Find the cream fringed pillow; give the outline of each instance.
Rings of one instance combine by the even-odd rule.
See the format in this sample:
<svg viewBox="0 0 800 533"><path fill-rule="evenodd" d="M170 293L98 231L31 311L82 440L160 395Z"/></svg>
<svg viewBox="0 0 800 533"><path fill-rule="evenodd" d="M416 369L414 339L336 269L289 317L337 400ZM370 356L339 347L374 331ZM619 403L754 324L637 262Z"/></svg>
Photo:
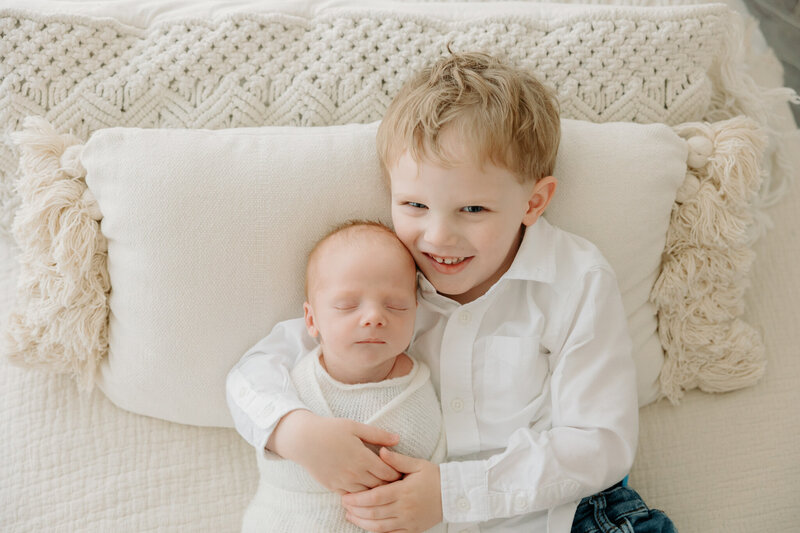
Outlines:
<svg viewBox="0 0 800 533"><path fill-rule="evenodd" d="M749 247L749 228L753 221L752 205L761 184L760 159L767 142L765 132L749 119L737 118L723 122L682 124L674 129L688 141L693 153L684 183L678 192L668 232L662 271L653 289L652 300L658 308L659 334L667 355L659 380L662 393L676 404L687 389L698 388L707 392L724 392L755 384L763 375L766 361L763 342L758 332L740 318L744 311L744 294L750 284L748 276L755 254Z"/></svg>
<svg viewBox="0 0 800 533"><path fill-rule="evenodd" d="M112 289L106 299L107 282L82 294L53 292L55 311L46 322L29 319L40 314L44 294L33 283L21 284L18 305L4 337L14 340L7 350L15 361L75 373L85 389L95 382L119 407L154 417L196 425L232 425L224 399L224 379L231 365L278 321L301 314L303 266L308 248L330 225L352 217L389 219L388 197L380 179L374 140L377 124L311 128L253 128L226 130L155 130L116 128L97 131L81 149L72 138L59 135L41 119L29 119L19 141L28 158L45 163L23 165L23 186L40 193L26 196L14 227L22 249L23 278L47 288L76 285L75 279L105 280L104 261L107 238L107 270ZM666 312L647 298L659 273L676 193L685 179L687 155L694 162L699 155L668 126L625 123L595 124L564 119L562 144L556 166L560 189L546 215L553 222L595 241L616 271L633 339L641 405L656 399L664 354L656 332L656 312ZM103 357L106 339L103 321L89 321L94 329L76 327L108 301L108 357ZM707 169L736 167L738 154L720 151L708 159L720 163ZM80 253L93 255L92 268L62 269L58 261L74 261ZM75 233L86 244L69 254L55 251ZM750 128L749 123L730 122L712 126L724 132ZM72 337L77 335L93 350L91 358ZM741 173L719 174L724 181L741 179ZM45 328L52 339L45 347L40 343ZM41 231L36 221L50 221L48 231ZM72 305L72 299L79 297L90 305ZM690 352L688 358L704 357L702 352ZM741 149L757 151L744 140ZM78 151L85 170L75 163ZM732 210L723 216L738 217Z"/></svg>

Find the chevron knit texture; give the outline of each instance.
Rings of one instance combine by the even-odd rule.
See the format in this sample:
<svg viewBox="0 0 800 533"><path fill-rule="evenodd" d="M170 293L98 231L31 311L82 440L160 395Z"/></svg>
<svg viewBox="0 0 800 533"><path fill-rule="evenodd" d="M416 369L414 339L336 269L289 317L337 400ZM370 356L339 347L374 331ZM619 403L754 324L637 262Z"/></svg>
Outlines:
<svg viewBox="0 0 800 533"><path fill-rule="evenodd" d="M586 10L560 15L557 10L522 16L501 15L477 22L364 8L332 11L308 18L280 13L236 15L221 19L173 21L139 29L112 20L64 15L47 16L6 9L0 11L0 121L12 131L20 130L25 115L43 116L59 131L69 131L85 141L95 129L112 126L217 128L274 125L318 126L378 120L408 75L444 54L449 42L454 50L480 50L506 57L508 61L534 71L558 92L563 117L601 122L620 121L678 123L706 118L712 113L715 120L741 114L764 118L766 103L754 83L736 66L736 50L740 45L736 17L723 5L669 7L587 6ZM0 145L0 233L8 233L19 198L14 188L18 157L14 144L6 138Z"/></svg>

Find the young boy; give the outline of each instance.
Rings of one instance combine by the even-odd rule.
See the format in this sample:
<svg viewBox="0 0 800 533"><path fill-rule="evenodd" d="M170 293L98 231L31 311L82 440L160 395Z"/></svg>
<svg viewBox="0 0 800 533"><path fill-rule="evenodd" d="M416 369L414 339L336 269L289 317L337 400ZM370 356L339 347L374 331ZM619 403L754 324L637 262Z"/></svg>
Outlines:
<svg viewBox="0 0 800 533"><path fill-rule="evenodd" d="M351 522L371 531L421 531L444 519L451 531L570 532L575 518L588 516L597 523L575 522L573 531L617 531L616 521L658 521L632 490L618 486L634 460L638 428L635 374L625 316L614 273L595 246L585 240L554 227L541 217L557 188L552 173L561 133L556 100L534 77L483 54L453 54L409 80L390 106L378 132L378 150L391 187L393 223L398 236L411 252L419 269L419 313L409 353L428 362L442 406L449 461L438 465L382 449L379 456L403 478L398 479L372 462L357 439L386 447L395 444L395 435L358 426L319 426L288 384L286 376L293 362L270 351L251 358L251 373L269 377L269 385L244 378L240 386L270 407L271 414L257 417L241 406L232 408L240 432L253 443L299 463L327 487L352 492L341 497ZM335 455L307 449L305 442L322 439L338 449ZM290 346L303 344L303 332L286 327L283 342Z"/></svg>
<svg viewBox="0 0 800 533"><path fill-rule="evenodd" d="M390 229L378 223L356 221L342 225L320 240L309 255L306 272L306 299L303 321L310 336L319 339L319 345L303 355L291 372L292 382L302 400L318 415L347 418L392 430L401 436L395 450L405 455L424 458L435 463L441 462L446 451L440 409L427 366L403 353L411 340L416 312L416 269L412 256ZM317 531L360 532L364 530L346 521L339 496L319 484L298 464L260 451L257 455L260 477L259 487L244 515L242 532L279 532ZM258 345L262 349L269 349L269 336Z"/></svg>

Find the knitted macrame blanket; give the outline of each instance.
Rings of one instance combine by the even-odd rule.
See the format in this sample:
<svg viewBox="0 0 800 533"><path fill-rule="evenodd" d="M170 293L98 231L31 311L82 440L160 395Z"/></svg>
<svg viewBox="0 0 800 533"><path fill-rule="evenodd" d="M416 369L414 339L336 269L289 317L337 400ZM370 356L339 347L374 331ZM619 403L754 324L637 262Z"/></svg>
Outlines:
<svg viewBox="0 0 800 533"><path fill-rule="evenodd" d="M681 122L762 109L763 103L733 65L731 49L737 45L731 11L719 4L663 7L583 6L577 9L549 5L500 7L495 15L470 16L477 4L464 2L447 17L440 10L429 13L420 4L413 13L384 2L381 8L322 8L307 16L278 12L232 15L217 19L168 21L137 29L111 19L39 14L0 8L0 120L7 130L18 131L25 115L41 115L61 131L70 131L85 139L95 129L112 126L221 128L267 125L328 125L379 120L395 93L413 72L437 59L448 50L480 50L505 57L509 62L534 71L558 92L563 117L594 121ZM18 155L6 139L0 146L0 233L9 231L17 200L13 187Z"/></svg>

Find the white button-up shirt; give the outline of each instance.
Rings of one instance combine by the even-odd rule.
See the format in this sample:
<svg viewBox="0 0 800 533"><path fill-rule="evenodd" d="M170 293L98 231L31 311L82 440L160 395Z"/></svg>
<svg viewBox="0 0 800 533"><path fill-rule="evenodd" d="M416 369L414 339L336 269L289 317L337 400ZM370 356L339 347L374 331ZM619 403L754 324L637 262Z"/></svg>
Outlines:
<svg viewBox="0 0 800 533"><path fill-rule="evenodd" d="M408 353L427 362L441 402L448 447L448 461L440 465L443 513L449 531L540 532L569 532L578 501L623 479L633 463L638 430L638 413L635 372L625 314L614 273L594 244L557 228L542 218L527 229L511 267L482 297L463 305L437 293L420 273L419 305L414 338ZM302 406L292 387L287 369L316 342L307 336L302 319L280 323L271 334L248 351L228 375L227 398L237 429L252 445L262 448L282 415Z"/></svg>

